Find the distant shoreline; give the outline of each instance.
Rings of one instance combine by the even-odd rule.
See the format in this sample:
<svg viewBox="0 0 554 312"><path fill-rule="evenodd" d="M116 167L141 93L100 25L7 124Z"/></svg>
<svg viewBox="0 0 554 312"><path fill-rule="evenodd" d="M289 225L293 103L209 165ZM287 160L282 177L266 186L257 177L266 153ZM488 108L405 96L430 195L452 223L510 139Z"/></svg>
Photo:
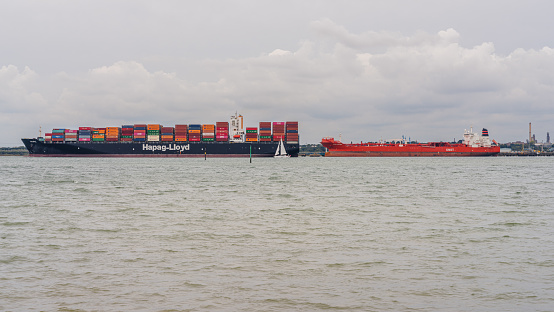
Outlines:
<svg viewBox="0 0 554 312"><path fill-rule="evenodd" d="M27 149L25 147L21 146L19 147L0 147L0 156L26 156L29 154Z"/></svg>

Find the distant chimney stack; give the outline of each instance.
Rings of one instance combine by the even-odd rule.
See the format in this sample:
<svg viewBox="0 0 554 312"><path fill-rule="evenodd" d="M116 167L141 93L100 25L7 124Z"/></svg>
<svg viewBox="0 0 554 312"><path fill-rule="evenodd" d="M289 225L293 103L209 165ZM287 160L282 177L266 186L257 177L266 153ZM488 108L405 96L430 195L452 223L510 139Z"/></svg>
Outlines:
<svg viewBox="0 0 554 312"><path fill-rule="evenodd" d="M529 124L529 143L533 142L532 141L532 134L531 125L531 121Z"/></svg>

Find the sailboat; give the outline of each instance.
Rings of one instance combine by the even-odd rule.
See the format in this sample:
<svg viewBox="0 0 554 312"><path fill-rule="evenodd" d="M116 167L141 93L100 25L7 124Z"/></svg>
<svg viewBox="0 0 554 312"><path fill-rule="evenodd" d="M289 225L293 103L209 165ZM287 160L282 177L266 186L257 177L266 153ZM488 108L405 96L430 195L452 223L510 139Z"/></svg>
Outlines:
<svg viewBox="0 0 554 312"><path fill-rule="evenodd" d="M282 158L289 157L291 156L287 154L284 144L282 140L280 140L280 142L276 150L274 157L277 158Z"/></svg>

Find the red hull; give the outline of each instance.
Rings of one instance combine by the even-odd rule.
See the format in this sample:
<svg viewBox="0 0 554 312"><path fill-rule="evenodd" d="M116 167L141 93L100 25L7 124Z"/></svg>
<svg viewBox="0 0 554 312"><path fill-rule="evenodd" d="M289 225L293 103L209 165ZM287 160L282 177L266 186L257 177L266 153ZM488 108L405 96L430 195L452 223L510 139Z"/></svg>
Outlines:
<svg viewBox="0 0 554 312"><path fill-rule="evenodd" d="M463 144L457 144L441 142L405 144L393 143L371 143L349 144L344 144L331 138L323 138L321 144L328 149L324 156L335 157L453 157L476 156L496 156L500 151L500 146L482 147L473 147Z"/></svg>

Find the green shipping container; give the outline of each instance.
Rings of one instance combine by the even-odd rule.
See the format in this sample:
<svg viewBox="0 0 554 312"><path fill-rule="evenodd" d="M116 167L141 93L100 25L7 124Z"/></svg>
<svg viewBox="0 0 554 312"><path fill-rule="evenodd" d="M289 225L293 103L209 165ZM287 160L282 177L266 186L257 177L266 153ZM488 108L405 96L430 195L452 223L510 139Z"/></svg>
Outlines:
<svg viewBox="0 0 554 312"><path fill-rule="evenodd" d="M92 141L97 142L104 142L104 138L93 138Z"/></svg>
<svg viewBox="0 0 554 312"><path fill-rule="evenodd" d="M214 141L214 138L202 138L202 141Z"/></svg>

